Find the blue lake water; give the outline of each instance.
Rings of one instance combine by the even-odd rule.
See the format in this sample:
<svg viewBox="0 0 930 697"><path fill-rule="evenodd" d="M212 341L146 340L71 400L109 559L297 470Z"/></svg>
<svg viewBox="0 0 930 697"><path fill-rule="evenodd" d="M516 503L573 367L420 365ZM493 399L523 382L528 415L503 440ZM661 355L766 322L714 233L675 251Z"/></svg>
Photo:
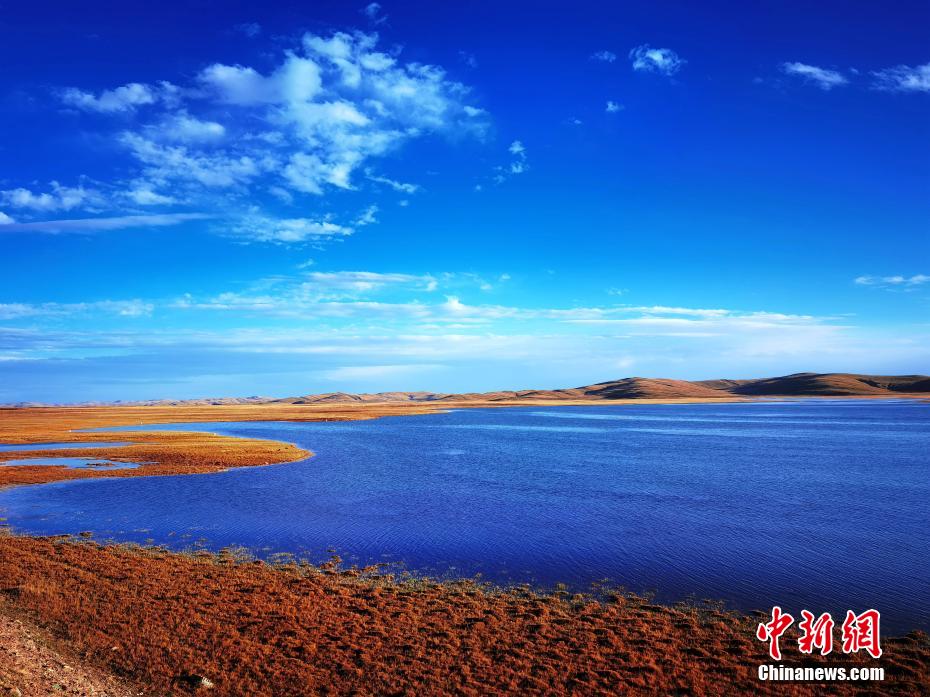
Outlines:
<svg viewBox="0 0 930 697"><path fill-rule="evenodd" d="M47 457L43 458L28 458L0 461L0 467L19 466L62 466L71 469L99 469L104 470L127 469L136 469L140 464L132 463L127 463L98 458L68 457Z"/></svg>
<svg viewBox="0 0 930 697"><path fill-rule="evenodd" d="M107 448L128 445L128 442L69 442L67 443L45 443L23 444L0 444L0 452L21 451L29 451L73 449Z"/></svg>
<svg viewBox="0 0 930 697"><path fill-rule="evenodd" d="M185 547L200 538L209 549L237 543L264 555L286 551L321 561L334 548L348 563L403 562L409 570L437 575L481 576L497 582L563 583L582 589L603 578L634 591L654 591L659 601L712 597L744 611L780 605L791 613L879 609L885 632L930 627L930 405L912 401L818 401L735 404L638 405L460 410L441 414L338 423L233 423L165 426L173 430L201 430L294 442L317 453L303 462L193 476L82 480L0 491L0 512L17 530L39 535L93 530L98 537Z"/></svg>

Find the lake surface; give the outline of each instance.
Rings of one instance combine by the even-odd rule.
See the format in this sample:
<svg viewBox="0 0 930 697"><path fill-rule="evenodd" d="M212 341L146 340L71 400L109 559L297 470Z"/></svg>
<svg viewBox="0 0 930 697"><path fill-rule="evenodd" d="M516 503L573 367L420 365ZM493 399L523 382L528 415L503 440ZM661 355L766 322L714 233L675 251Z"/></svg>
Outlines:
<svg viewBox="0 0 930 697"><path fill-rule="evenodd" d="M35 451L48 450L71 449L81 449L102 448L117 447L131 444L127 442L69 442L65 443L45 443L23 444L0 444L0 452L21 451Z"/></svg>
<svg viewBox="0 0 930 697"><path fill-rule="evenodd" d="M16 459L0 462L0 467L11 466L62 466L72 469L98 469L102 470L133 469L137 468L140 464L132 463L127 463L98 458L70 457L47 457L45 458L30 458Z"/></svg>
<svg viewBox="0 0 930 697"><path fill-rule="evenodd" d="M303 462L195 476L84 480L0 491L0 512L18 530L40 535L94 531L99 538L187 547L197 540L211 549L240 544L262 555L288 551L319 561L333 548L349 563L402 562L412 571L440 575L482 576L495 582L565 583L580 590L603 578L634 591L655 591L659 601L713 597L743 611L780 605L797 617L802 608L843 616L846 610L880 609L884 632L930 627L930 405L911 401L834 401L735 404L639 405L459 410L442 414L339 423L263 423L183 424L164 427L291 441L317 453Z"/></svg>

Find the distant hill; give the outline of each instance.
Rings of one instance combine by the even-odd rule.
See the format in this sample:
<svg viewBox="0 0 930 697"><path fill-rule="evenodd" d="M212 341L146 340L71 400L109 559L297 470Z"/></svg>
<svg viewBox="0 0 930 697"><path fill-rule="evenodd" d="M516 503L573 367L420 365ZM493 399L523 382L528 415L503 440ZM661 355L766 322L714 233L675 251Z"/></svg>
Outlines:
<svg viewBox="0 0 930 697"><path fill-rule="evenodd" d="M827 374L801 373L786 376L752 380L737 380L723 379L694 382L670 379L633 377L574 388L547 390L502 391L485 393L453 393L403 392L367 393L363 394L331 393L276 400L271 402L298 404L331 403L470 401L492 401L589 400L702 398L731 398L735 396L887 396L906 393L930 393L930 377L921 375L895 376L881 376L832 373Z"/></svg>
<svg viewBox="0 0 930 697"><path fill-rule="evenodd" d="M184 406L286 404L302 405L319 404L351 404L397 402L484 402L602 400L636 399L717 398L776 396L864 396L887 397L905 394L930 394L930 375L883 376L842 373L798 373L779 377L756 379L723 379L696 381L655 378L632 377L573 388L465 393L404 392L358 393L335 392L283 398L258 397L179 400L154 400L138 402L117 402L108 404L124 406ZM43 406L35 403L21 403L9 406Z"/></svg>
<svg viewBox="0 0 930 697"><path fill-rule="evenodd" d="M720 389L715 389L699 383L679 380L633 377L610 382L601 383L583 388L585 396L604 399L675 398L691 397L700 398L717 398L725 396Z"/></svg>
<svg viewBox="0 0 930 697"><path fill-rule="evenodd" d="M730 393L751 396L775 395L818 396L875 396L905 393L915 393L930 392L930 378L922 375L894 376L881 376L838 373L819 374L815 373L800 373L781 377L749 381L735 385L729 389Z"/></svg>

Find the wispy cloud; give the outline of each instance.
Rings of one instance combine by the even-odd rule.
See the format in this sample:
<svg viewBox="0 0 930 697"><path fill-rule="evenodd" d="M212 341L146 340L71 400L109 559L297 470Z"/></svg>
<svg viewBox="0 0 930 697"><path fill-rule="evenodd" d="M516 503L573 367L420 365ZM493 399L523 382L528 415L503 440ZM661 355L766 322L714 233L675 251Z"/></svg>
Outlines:
<svg viewBox="0 0 930 697"><path fill-rule="evenodd" d="M241 394L246 390L288 394L330 390L328 386L295 388L311 375L351 383L354 389L447 389L461 370L468 374L466 389L571 385L621 376L634 368L640 374L692 377L696 365L704 377L825 369L856 370L889 361L913 366L929 358L930 339L851 327L850 318L684 305L524 306L469 301L469 297L481 292L482 279L472 274L347 271L308 271L291 276L261 279L250 289L172 299L0 305L6 327L0 327L0 399L39 398L36 384L54 384L54 400L62 397L60 376L81 400L104 394L110 399L146 394L155 397L206 394ZM132 391L140 381L151 382L147 392ZM276 377L270 375L268 356L273 354ZM572 369L587 365L584 380ZM603 374L604 365L623 374ZM417 377L429 369L429 383ZM178 365L166 374L165 361ZM107 320L90 324L88 316Z"/></svg>
<svg viewBox="0 0 930 697"><path fill-rule="evenodd" d="M648 326L655 330L666 326L677 332L710 327L713 322L761 327L789 326L825 323L825 318L803 315L756 311L748 312L731 309L617 305L606 307L535 308L488 304L468 304L458 295L446 295L441 302L426 303L419 299L389 302L366 298L366 294L389 288L431 293L439 288L443 275L386 274L367 272L315 272L296 279L282 279L275 282L273 293L241 293L229 292L207 299L185 298L176 306L199 310L242 311L294 318L338 318L344 320L414 321L428 323L473 326L498 322L554 322L579 325ZM472 280L481 290L487 283L473 274L464 274L463 278Z"/></svg>
<svg viewBox="0 0 930 697"><path fill-rule="evenodd" d="M172 99L177 92L177 88L169 83L163 82L157 85L151 85L139 83L131 83L95 94L75 88L69 88L62 91L60 96L63 103L69 106L86 111L112 114L132 112L140 106L151 105L163 99Z"/></svg>
<svg viewBox="0 0 930 697"><path fill-rule="evenodd" d="M242 23L235 26L235 30L250 38L253 38L257 36L261 33L262 29L261 25L255 22L249 22L245 23Z"/></svg>
<svg viewBox="0 0 930 697"><path fill-rule="evenodd" d="M377 205L372 204L365 209L356 219L353 224L357 227L363 227L369 225L375 224L378 222L377 215L379 209Z"/></svg>
<svg viewBox="0 0 930 697"><path fill-rule="evenodd" d="M52 302L36 304L26 303L0 303L0 320L10 320L39 317L59 317L95 314L112 314L123 317L140 317L150 315L154 308L154 303L135 299L133 300L111 300L76 303L56 303Z"/></svg>
<svg viewBox="0 0 930 697"><path fill-rule="evenodd" d="M57 180L49 183L49 191L37 192L22 187L0 191L0 202L12 208L43 212L65 211L82 208L91 208L102 205L104 200L103 195L97 190L79 185L74 187L62 186Z"/></svg>
<svg viewBox="0 0 930 697"><path fill-rule="evenodd" d="M431 275L418 275L398 273L382 273L362 271L342 271L340 272L312 272L306 275L306 279L302 288L305 290L311 287L323 290L328 294L332 291L349 292L355 295L383 289L388 286L402 286L432 292L437 288L437 279Z"/></svg>
<svg viewBox="0 0 930 697"><path fill-rule="evenodd" d="M361 271L306 271L295 276L278 276L262 279L245 292L228 291L212 297L200 298L187 295L168 304L176 309L258 313L280 317L329 317L333 318L372 317L413 317L430 313L417 297L434 293L442 283L452 286L468 283L475 285L481 281L466 274L419 274ZM393 302L384 302L383 295L390 292ZM311 268L310 264L301 267Z"/></svg>
<svg viewBox="0 0 930 697"><path fill-rule="evenodd" d="M375 174L369 169L365 172L367 180L387 186L395 191L407 194L412 194L417 193L420 189L419 185L411 183L402 182L386 177Z"/></svg>
<svg viewBox="0 0 930 697"><path fill-rule="evenodd" d="M606 102L605 111L608 113L616 113L625 109L625 107L617 102L609 100Z"/></svg>
<svg viewBox="0 0 930 697"><path fill-rule="evenodd" d="M370 365L344 366L324 371L320 375L328 380L339 383L361 381L367 381L403 377L409 379L422 379L423 372L441 370L444 366L440 364L410 363L406 364Z"/></svg>
<svg viewBox="0 0 930 697"><path fill-rule="evenodd" d="M361 13L368 19L371 24L376 26L385 23L389 17L382 12L382 6L376 2L372 2L362 8Z"/></svg>
<svg viewBox="0 0 930 697"><path fill-rule="evenodd" d="M470 68L474 69L478 67L478 62L477 58L474 54L467 51L459 51L458 53L460 61Z"/></svg>
<svg viewBox="0 0 930 697"><path fill-rule="evenodd" d="M211 219L217 216L200 213L168 213L162 214L55 220L49 220L37 222L9 223L0 227L0 232L6 232L73 233L90 233L135 228L171 226L190 221Z"/></svg>
<svg viewBox="0 0 930 697"><path fill-rule="evenodd" d="M836 71L798 62L787 62L782 64L782 70L787 74L800 77L826 91L848 83L848 79L843 75Z"/></svg>
<svg viewBox="0 0 930 697"><path fill-rule="evenodd" d="M507 150L513 157L509 170L510 174L520 174L526 171L527 167L526 159L526 148L520 140L514 140Z"/></svg>
<svg viewBox="0 0 930 697"><path fill-rule="evenodd" d="M529 165L527 155L527 150L522 140L515 140L510 143L507 149L509 156L509 163L496 165L488 179L495 184L502 184L512 177L523 174L529 170ZM474 192L480 192L484 190L484 185L480 183L474 185Z"/></svg>
<svg viewBox="0 0 930 697"><path fill-rule="evenodd" d="M280 218L264 215L256 211L241 217L231 226L218 228L220 234L225 230L235 236L249 240L261 242L273 242L286 244L334 239L351 235L355 231L352 227L338 224L325 219L297 218Z"/></svg>
<svg viewBox="0 0 930 697"><path fill-rule="evenodd" d="M913 67L902 65L873 72L874 82L874 87L879 90L899 92L930 92L930 62L919 66Z"/></svg>
<svg viewBox="0 0 930 697"><path fill-rule="evenodd" d="M869 286L891 290L914 290L923 285L930 283L930 275L920 274L909 276L900 275L888 276L878 276L866 275L860 276L854 279L855 284L865 286Z"/></svg>
<svg viewBox="0 0 930 697"><path fill-rule="evenodd" d="M617 54L611 51L607 50L601 50L591 54L590 59L592 60L609 63L614 63L617 59Z"/></svg>
<svg viewBox="0 0 930 697"><path fill-rule="evenodd" d="M652 72L672 76L679 72L686 62L674 51L668 48L653 48L646 43L631 50L629 56L634 70L644 72Z"/></svg>

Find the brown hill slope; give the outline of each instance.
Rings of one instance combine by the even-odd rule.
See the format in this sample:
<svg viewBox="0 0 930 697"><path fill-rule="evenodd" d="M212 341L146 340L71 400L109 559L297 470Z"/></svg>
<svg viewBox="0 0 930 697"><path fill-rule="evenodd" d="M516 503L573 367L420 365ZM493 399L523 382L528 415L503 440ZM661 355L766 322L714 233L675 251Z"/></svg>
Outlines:
<svg viewBox="0 0 930 697"><path fill-rule="evenodd" d="M615 399L640 399L685 398L689 397L708 398L719 398L729 396L726 392L696 383L681 380L633 377L580 388L583 392L584 397L590 398Z"/></svg>
<svg viewBox="0 0 930 697"><path fill-rule="evenodd" d="M730 388L729 392L740 395L755 396L773 395L782 396L887 396L897 393L920 392L930 391L930 378L921 375L901 376L879 376L838 373L799 373L786 376L750 381Z"/></svg>
<svg viewBox="0 0 930 697"><path fill-rule="evenodd" d="M749 379L738 380L730 379L716 379L710 380L695 381L695 384L703 386L711 389L729 391L735 388L756 381Z"/></svg>

